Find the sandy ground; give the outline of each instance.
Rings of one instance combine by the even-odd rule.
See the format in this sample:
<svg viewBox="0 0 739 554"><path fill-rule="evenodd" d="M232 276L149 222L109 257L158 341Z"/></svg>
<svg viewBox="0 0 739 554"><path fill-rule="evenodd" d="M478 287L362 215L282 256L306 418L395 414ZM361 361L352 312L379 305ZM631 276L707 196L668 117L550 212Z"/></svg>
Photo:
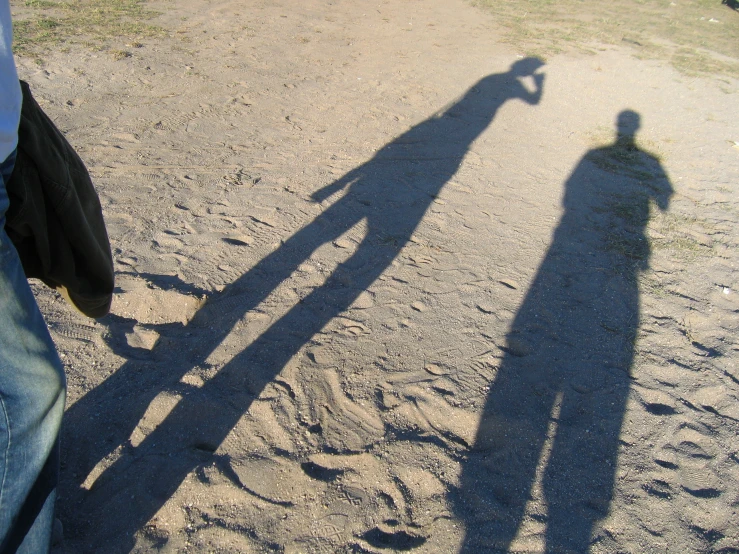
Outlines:
<svg viewBox="0 0 739 554"><path fill-rule="evenodd" d="M129 58L77 48L48 56L43 67L20 59L20 74L86 161L99 189L116 262L117 290L111 315L96 322L83 318L41 285L34 287L66 367L69 385L58 512L65 529L58 553L185 552L377 553L382 552L739 552L739 254L739 141L737 82L721 77L684 77L664 62L638 60L627 47L604 47L594 56L559 55L541 65L500 42L501 31L487 13L458 0L249 2L185 0L154 5L170 36L121 47Z"/></svg>

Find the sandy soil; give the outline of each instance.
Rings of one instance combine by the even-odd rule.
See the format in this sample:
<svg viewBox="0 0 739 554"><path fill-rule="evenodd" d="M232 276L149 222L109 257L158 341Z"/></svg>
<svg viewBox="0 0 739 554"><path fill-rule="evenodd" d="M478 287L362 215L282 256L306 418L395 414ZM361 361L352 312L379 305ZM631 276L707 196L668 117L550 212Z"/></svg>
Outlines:
<svg viewBox="0 0 739 554"><path fill-rule="evenodd" d="M604 47L594 56L559 55L541 65L500 42L501 31L487 13L458 0L249 2L180 0L155 5L170 36L125 47L128 57L78 48L48 56L43 67L20 59L21 74L88 164L100 193L116 262L118 286L111 315L98 321L85 319L40 285L35 289L70 379L58 513L65 530L59 553L178 552L598 552L739 552L739 271L739 148L737 83L727 78L685 77L663 62L639 60L625 47Z"/></svg>

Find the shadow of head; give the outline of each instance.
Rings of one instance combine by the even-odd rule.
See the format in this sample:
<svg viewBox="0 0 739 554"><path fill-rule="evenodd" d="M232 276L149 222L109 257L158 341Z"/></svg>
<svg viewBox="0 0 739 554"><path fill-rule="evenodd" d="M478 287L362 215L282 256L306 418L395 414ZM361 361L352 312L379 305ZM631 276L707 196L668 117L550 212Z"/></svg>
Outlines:
<svg viewBox="0 0 739 554"><path fill-rule="evenodd" d="M538 58L532 57L528 57L514 62L511 66L510 71L514 76L521 77L530 76L534 74L534 72L545 65L543 61Z"/></svg>
<svg viewBox="0 0 739 554"><path fill-rule="evenodd" d="M637 112L630 110L625 110L620 112L617 118L617 134L619 138L633 138L641 125L641 120L640 116Z"/></svg>

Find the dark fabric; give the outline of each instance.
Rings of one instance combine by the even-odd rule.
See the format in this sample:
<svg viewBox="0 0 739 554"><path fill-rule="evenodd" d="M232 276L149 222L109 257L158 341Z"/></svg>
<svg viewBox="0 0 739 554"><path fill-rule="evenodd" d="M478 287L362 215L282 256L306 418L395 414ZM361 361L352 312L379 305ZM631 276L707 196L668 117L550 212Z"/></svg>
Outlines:
<svg viewBox="0 0 739 554"><path fill-rule="evenodd" d="M23 100L17 155L14 171L7 185L10 207L7 213L6 230L18 251L27 277L39 278L50 287L61 290L82 313L91 317L102 317L109 312L114 284L112 256L99 199L83 162L33 98L28 84L21 81Z"/></svg>

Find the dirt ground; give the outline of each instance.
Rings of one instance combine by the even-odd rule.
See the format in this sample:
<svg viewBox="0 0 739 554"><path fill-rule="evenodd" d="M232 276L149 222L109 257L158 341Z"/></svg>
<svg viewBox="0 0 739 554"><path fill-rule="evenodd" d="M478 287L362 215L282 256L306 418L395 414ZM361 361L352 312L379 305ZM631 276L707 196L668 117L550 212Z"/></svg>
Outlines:
<svg viewBox="0 0 739 554"><path fill-rule="evenodd" d="M88 321L40 284L34 288L66 368L69 385L58 514L65 531L56 553L182 552L257 553L647 552L739 553L739 110L737 80L725 75L685 75L662 59L641 59L627 43L533 59L525 44L513 45L492 13L459 0L289 1L182 0L151 4L166 34L122 45L113 53L77 45L46 55L42 64L20 56L20 73L86 162L99 190L115 258L117 290L110 316ZM739 14L724 6L723 24L739 26Z"/></svg>

